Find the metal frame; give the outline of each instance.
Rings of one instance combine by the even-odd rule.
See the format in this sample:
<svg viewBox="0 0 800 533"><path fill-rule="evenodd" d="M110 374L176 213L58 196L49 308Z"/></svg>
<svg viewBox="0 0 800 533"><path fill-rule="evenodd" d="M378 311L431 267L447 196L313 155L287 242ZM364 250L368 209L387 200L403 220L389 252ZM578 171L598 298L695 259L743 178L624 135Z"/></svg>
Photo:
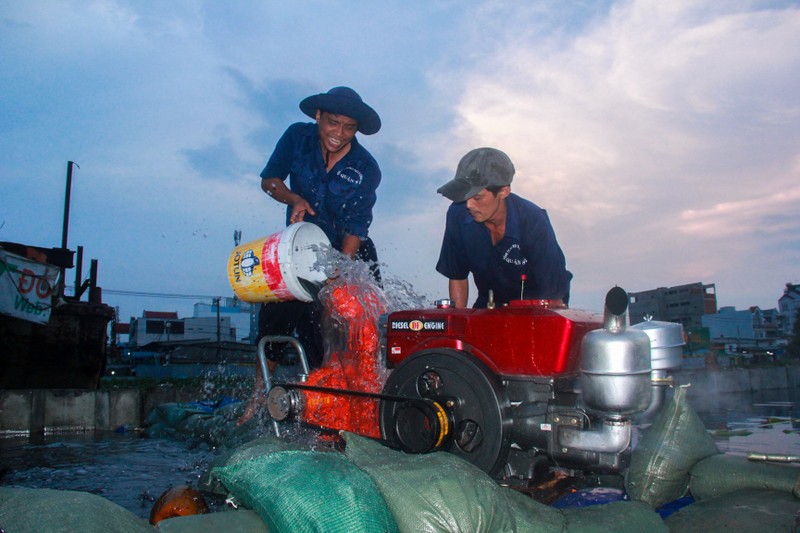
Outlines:
<svg viewBox="0 0 800 533"><path fill-rule="evenodd" d="M271 382L269 372L266 361L265 347L267 343L286 343L292 345L298 353L299 359L302 366L302 372L299 376L300 382L306 382L310 370L305 351L299 340L291 336L264 336L259 341L257 349L258 360L264 382L264 394L266 398L271 390ZM273 427L276 436L281 437L277 421L272 419Z"/></svg>

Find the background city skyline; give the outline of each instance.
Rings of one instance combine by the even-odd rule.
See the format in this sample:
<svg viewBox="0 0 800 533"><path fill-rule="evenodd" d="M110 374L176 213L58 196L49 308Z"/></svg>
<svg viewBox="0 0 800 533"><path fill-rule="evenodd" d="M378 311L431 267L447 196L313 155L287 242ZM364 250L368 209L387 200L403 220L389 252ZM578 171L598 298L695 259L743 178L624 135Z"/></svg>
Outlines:
<svg viewBox="0 0 800 533"><path fill-rule="evenodd" d="M180 1L166 3L111 0L54 2L0 0L0 91L0 240L50 247L60 245L67 160L75 161L68 246L84 246L84 273L91 258L97 258L105 302L120 309L121 321L150 309L190 315L194 299L138 297L123 293L231 296L226 267L236 229L245 243L282 230L284 210L260 191L258 176L282 131L293 122L308 120L297 107L304 96L349 84L380 113L384 126L376 136L359 136L384 171L371 232L386 273L405 280L431 299L446 296L446 280L434 271L448 202L434 191L451 177L460 156L476 146L494 146L507 152L518 168L512 190L548 210L573 277L571 306L601 311L606 290L617 284L632 292L696 282L715 283L719 306L774 308L786 283L800 281L800 8L798 1L578 1L308 2L304 3Z"/></svg>

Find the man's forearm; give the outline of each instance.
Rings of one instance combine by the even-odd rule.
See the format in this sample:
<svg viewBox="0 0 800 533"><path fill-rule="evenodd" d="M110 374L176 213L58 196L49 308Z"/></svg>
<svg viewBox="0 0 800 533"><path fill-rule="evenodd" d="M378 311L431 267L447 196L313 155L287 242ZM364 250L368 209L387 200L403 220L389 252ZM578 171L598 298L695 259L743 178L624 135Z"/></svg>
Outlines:
<svg viewBox="0 0 800 533"><path fill-rule="evenodd" d="M453 306L457 308L462 308L467 306L469 289L468 280L461 280L449 279L449 293Z"/></svg>
<svg viewBox="0 0 800 533"><path fill-rule="evenodd" d="M361 245L361 239L357 236L346 234L342 241L341 252L346 255L350 257L354 257L358 251Z"/></svg>
<svg viewBox="0 0 800 533"><path fill-rule="evenodd" d="M307 212L312 216L316 215L315 211L305 199L299 195L292 192L280 178L263 178L261 182L261 187L264 192L276 200L292 207L290 218L290 223L303 221Z"/></svg>
<svg viewBox="0 0 800 533"><path fill-rule="evenodd" d="M282 180L278 178L263 178L261 182L261 187L264 192L277 201L289 205L293 205L299 197L299 196L291 192Z"/></svg>

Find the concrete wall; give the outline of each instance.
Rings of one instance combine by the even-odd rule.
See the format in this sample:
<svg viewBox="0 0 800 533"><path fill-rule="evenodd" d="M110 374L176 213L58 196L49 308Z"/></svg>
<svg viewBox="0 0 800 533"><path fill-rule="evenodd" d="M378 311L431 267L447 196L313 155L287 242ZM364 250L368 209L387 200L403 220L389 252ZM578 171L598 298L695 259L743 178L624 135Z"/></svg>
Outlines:
<svg viewBox="0 0 800 533"><path fill-rule="evenodd" d="M143 414L141 408L141 393L137 390L114 390L104 391L73 389L57 390L30 389L26 390L0 390L0 435L9 435L35 432L90 431L112 431L121 426L135 427L140 425Z"/></svg>

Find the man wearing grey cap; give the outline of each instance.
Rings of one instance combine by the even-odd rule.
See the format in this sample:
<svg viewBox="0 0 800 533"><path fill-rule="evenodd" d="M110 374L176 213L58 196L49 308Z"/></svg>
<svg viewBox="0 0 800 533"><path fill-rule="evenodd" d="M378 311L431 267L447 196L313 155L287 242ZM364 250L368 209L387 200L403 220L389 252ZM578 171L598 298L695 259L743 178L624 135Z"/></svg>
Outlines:
<svg viewBox="0 0 800 533"><path fill-rule="evenodd" d="M455 307L467 307L469 291L468 275L472 273L478 296L472 307L483 308L491 304L499 306L518 299L539 299L558 300L568 304L571 274L566 268L566 261L558 242L546 211L533 203L512 193L510 187L515 171L513 164L506 154L494 148L478 148L467 153L459 163L454 178L436 191L453 201L447 212L445 233L436 270L449 279L449 295ZM490 290L494 298L490 303Z"/></svg>

